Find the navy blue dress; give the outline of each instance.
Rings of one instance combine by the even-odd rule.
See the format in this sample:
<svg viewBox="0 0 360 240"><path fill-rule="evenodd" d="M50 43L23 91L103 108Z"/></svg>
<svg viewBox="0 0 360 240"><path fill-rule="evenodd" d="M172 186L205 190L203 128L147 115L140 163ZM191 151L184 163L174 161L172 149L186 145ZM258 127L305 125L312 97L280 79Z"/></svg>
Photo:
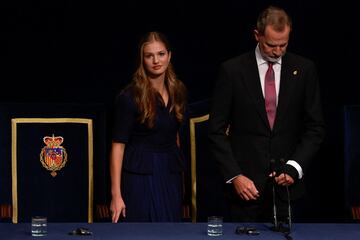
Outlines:
<svg viewBox="0 0 360 240"><path fill-rule="evenodd" d="M139 122L139 112L137 107L129 90L119 95L116 100L115 117L113 132L113 141L126 144L123 161L121 186L122 194L126 207L126 216L125 221L136 222L172 222L181 221L182 207L182 183L183 157L176 143L176 137L179 127L174 114L169 113L169 108L163 105L159 99L157 106L157 115L154 127L150 129Z"/></svg>

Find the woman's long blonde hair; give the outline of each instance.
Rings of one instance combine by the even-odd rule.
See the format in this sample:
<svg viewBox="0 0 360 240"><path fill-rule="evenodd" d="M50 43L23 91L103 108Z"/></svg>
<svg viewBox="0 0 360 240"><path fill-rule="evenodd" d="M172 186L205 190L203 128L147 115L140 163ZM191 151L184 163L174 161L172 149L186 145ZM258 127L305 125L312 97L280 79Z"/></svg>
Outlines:
<svg viewBox="0 0 360 240"><path fill-rule="evenodd" d="M142 39L139 44L138 53L138 66L133 76L132 82L130 86L133 92L134 99L140 113L140 122L146 124L149 128L153 128L155 123L157 99L158 95L157 91L153 88L146 71L144 67L144 60L143 51L144 47L147 43L155 41L162 42L165 46L168 52L170 53L170 48L169 43L164 35L158 32L148 32ZM186 89L183 83L177 78L172 65L170 61L165 72L165 86L169 94L170 112L174 113L176 118L179 123L184 120L184 116L186 101Z"/></svg>

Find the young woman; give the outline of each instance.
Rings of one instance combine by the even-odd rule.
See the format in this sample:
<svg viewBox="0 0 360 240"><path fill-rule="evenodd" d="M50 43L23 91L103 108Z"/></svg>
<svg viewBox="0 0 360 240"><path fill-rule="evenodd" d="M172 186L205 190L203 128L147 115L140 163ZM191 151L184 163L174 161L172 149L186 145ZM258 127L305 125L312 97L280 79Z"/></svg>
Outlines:
<svg viewBox="0 0 360 240"><path fill-rule="evenodd" d="M177 79L170 61L171 55L169 44L164 35L158 32L149 32L139 43L139 55L138 67L134 74L131 84L127 87L117 96L110 162L111 186L112 198L110 208L112 215L112 222L117 222L122 215L125 221L140 222L181 221L183 158L177 143L179 126L184 120L184 114L186 102L186 89L182 82Z"/></svg>

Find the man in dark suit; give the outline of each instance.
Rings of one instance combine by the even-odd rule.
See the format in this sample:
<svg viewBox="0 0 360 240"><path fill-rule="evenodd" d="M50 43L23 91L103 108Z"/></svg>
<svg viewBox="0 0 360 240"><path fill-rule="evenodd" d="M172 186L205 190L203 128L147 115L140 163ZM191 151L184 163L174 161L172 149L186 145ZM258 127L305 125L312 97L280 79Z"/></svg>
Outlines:
<svg viewBox="0 0 360 240"><path fill-rule="evenodd" d="M229 185L230 215L233 221L254 222L270 220L273 216L272 185L276 187L276 203L279 217L287 218L287 185L292 199L299 197L303 191L303 176L309 163L317 152L324 137L324 125L321 106L318 79L315 67L312 61L286 51L292 26L290 17L283 9L270 6L259 15L254 35L258 43L256 49L247 53L224 62L221 66L213 97L209 125L210 148L214 157L219 164L225 180Z"/></svg>

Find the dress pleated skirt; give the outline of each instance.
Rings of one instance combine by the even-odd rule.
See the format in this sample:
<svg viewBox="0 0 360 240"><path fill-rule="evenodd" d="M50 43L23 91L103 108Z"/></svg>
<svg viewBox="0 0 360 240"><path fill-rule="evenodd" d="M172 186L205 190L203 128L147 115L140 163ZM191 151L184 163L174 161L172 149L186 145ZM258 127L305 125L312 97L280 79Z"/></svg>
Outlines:
<svg viewBox="0 0 360 240"><path fill-rule="evenodd" d="M177 222L181 221L182 215L182 176L181 172L172 172L169 167L169 161L176 161L176 159L172 159L173 154L169 154L165 152L149 153L147 156L149 161L153 161L153 174L140 174L134 173L124 170L122 174L122 194L126 207L126 217L123 221L130 222Z"/></svg>

